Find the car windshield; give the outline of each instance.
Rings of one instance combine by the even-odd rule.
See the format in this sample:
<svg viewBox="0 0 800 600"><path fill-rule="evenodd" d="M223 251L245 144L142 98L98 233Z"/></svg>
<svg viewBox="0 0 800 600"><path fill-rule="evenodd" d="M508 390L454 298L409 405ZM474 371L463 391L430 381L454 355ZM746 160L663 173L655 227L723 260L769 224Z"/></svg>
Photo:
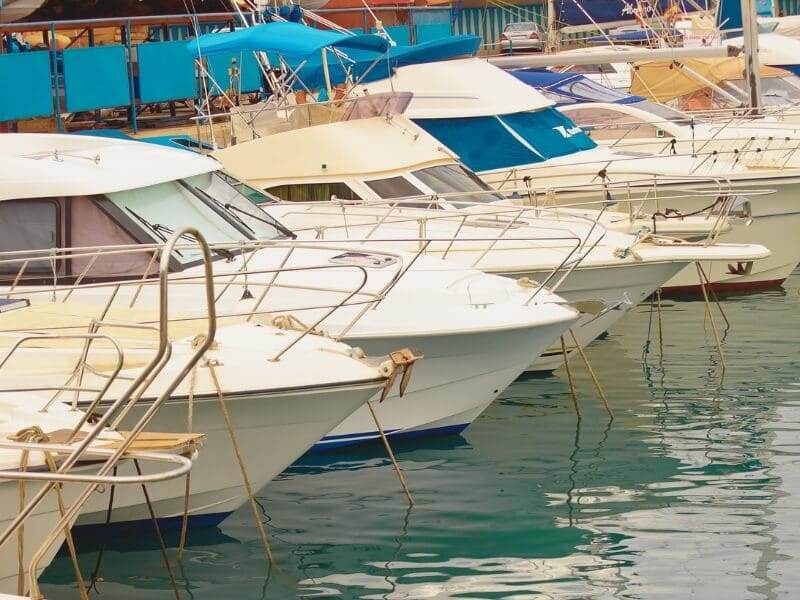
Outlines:
<svg viewBox="0 0 800 600"><path fill-rule="evenodd" d="M447 197L448 201L459 201L473 203L487 203L502 200L503 196L495 192L484 182L473 173L456 164L431 167L412 172L416 177L438 194L464 194L459 197Z"/></svg>
<svg viewBox="0 0 800 600"><path fill-rule="evenodd" d="M175 230L186 226L195 227L211 242L229 242L247 240L284 239L293 235L259 208L228 182L230 177L214 173L206 173L185 179L171 181L135 189L110 193L106 195L109 200L137 223L155 242L164 242ZM181 262L190 262L201 258L201 253L198 249L178 255Z"/></svg>
<svg viewBox="0 0 800 600"><path fill-rule="evenodd" d="M538 25L534 23L530 22L519 22L515 23L510 23L505 27L504 31L508 32L525 31L538 31Z"/></svg>

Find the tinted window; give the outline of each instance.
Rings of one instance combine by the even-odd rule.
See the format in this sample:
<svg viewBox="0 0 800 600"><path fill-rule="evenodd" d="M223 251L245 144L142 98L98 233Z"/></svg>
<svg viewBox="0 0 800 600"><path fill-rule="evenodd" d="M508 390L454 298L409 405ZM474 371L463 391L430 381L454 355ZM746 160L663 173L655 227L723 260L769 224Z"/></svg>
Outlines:
<svg viewBox="0 0 800 600"><path fill-rule="evenodd" d="M319 182L317 183L308 183L290 184L272 187L267 189L270 194L282 200L294 202L319 202L330 201L334 195L337 199L348 200L360 200L361 198L348 186L342 182Z"/></svg>
<svg viewBox="0 0 800 600"><path fill-rule="evenodd" d="M399 176L390 178L368 181L364 182L382 199L390 199L424 195L422 191L416 188L413 184L403 177Z"/></svg>
<svg viewBox="0 0 800 600"><path fill-rule="evenodd" d="M467 193L460 197L448 197L447 200L453 201L478 202L487 203L502 200L503 196L495 192L479 178L459 165L443 165L414 171L413 174L434 191L440 194L450 194Z"/></svg>
<svg viewBox="0 0 800 600"><path fill-rule="evenodd" d="M57 203L53 200L47 199L27 199L23 200L9 200L0 202L0 252L13 252L56 248L60 246L59 223L59 211ZM52 268L49 260L31 262L25 270L34 272L50 271ZM20 263L5 266L4 271L19 269Z"/></svg>

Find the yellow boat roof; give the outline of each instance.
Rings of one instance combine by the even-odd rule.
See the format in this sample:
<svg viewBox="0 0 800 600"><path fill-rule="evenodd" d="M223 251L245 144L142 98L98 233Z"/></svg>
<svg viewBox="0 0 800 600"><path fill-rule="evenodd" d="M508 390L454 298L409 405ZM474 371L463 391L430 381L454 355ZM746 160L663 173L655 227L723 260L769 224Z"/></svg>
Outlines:
<svg viewBox="0 0 800 600"><path fill-rule="evenodd" d="M728 57L726 58L688 59L679 61L686 69L679 68L673 61L666 60L641 62L635 63L631 73L631 82L630 93L658 102L666 102L700 90L709 85L688 71L693 71L706 80L716 84L726 80L743 79L744 57ZM761 77L780 77L789 74L786 70L762 65L760 69Z"/></svg>

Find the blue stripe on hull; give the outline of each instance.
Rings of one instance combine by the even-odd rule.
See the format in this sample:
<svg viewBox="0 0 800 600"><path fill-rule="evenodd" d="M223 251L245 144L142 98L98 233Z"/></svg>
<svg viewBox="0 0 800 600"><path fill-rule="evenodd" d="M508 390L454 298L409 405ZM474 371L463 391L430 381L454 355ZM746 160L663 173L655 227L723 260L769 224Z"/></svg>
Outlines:
<svg viewBox="0 0 800 600"><path fill-rule="evenodd" d="M107 535L115 535L141 531L152 532L153 526L151 518L131 521L106 523L79 525L72 528L73 535L76 539L89 540L103 537ZM188 516L188 524L189 528L217 527L231 512L214 513ZM183 519L182 515L165 518L158 518L158 523L162 532L175 531L180 531Z"/></svg>
<svg viewBox="0 0 800 600"><path fill-rule="evenodd" d="M355 445L375 442L381 440L378 431L353 434L349 434L334 436L326 436L309 450L307 454L313 454ZM387 430L385 434L393 440L405 440L444 435L453 435L461 432L470 424L461 424L410 431Z"/></svg>

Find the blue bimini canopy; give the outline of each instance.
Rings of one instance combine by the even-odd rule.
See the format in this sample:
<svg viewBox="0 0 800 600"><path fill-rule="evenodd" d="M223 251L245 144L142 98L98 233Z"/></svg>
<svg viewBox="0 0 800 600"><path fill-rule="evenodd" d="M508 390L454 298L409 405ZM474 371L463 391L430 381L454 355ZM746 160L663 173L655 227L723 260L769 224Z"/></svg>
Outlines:
<svg viewBox="0 0 800 600"><path fill-rule="evenodd" d="M459 118L414 119L416 123L455 152L464 163L474 171L481 172L522 166L541 162L595 147L595 143L584 132L565 116L552 107L541 110L509 114Z"/></svg>
<svg viewBox="0 0 800 600"><path fill-rule="evenodd" d="M388 40L373 34L350 35L326 30L320 30L292 22L271 22L229 32L209 33L190 41L187 45L187 50L193 57L198 58L212 54L248 51L273 53L280 56L302 58L310 56L327 47L337 48L345 52L353 51L371 53L375 59L378 55L385 53L389 46Z"/></svg>
<svg viewBox="0 0 800 600"><path fill-rule="evenodd" d="M334 59L328 59L328 68L331 84L347 82L348 75L342 67L344 65L351 76L363 83L390 78L393 74L395 69L402 66L433 62L474 55L480 46L480 37L472 35L460 35L437 39L411 46L400 46L388 48L385 59L375 64L373 57L364 52L353 53L348 52L348 60L341 63ZM308 57L297 73L309 88L319 87L324 78L321 55L316 54ZM288 64L294 68L301 66L289 59Z"/></svg>
<svg viewBox="0 0 800 600"><path fill-rule="evenodd" d="M604 86L580 74L572 73L557 73L540 69L520 69L509 72L515 77L524 83L537 89L559 105L570 104L577 102L605 102L621 104L630 104L644 100L643 97L629 94Z"/></svg>

